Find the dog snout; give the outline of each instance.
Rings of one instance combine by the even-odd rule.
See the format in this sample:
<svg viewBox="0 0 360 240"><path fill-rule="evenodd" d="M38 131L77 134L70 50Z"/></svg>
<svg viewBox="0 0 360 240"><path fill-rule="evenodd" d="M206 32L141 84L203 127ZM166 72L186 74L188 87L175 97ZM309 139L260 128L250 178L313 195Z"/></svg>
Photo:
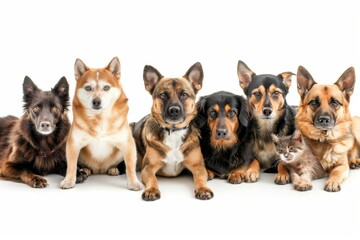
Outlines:
<svg viewBox="0 0 360 240"><path fill-rule="evenodd" d="M268 117L269 116L272 114L272 108L270 107L264 107L263 110L263 114Z"/></svg>
<svg viewBox="0 0 360 240"><path fill-rule="evenodd" d="M92 104L94 109L100 109L101 107L101 99L97 97L93 99Z"/></svg>
<svg viewBox="0 0 360 240"><path fill-rule="evenodd" d="M44 130L45 130L49 129L51 125L50 122L46 121L42 121L40 124L40 127Z"/></svg>
<svg viewBox="0 0 360 240"><path fill-rule="evenodd" d="M320 113L315 116L315 120L314 123L315 127L323 130L327 130L331 129L335 126L335 122L334 117L333 117L328 113Z"/></svg>
<svg viewBox="0 0 360 240"><path fill-rule="evenodd" d="M216 138L219 139L223 139L227 137L227 132L228 132L226 128L222 127L220 127L216 129Z"/></svg>
<svg viewBox="0 0 360 240"><path fill-rule="evenodd" d="M181 113L181 109L180 107L175 105L176 106L171 106L168 108L168 112L169 116L173 118L177 118Z"/></svg>

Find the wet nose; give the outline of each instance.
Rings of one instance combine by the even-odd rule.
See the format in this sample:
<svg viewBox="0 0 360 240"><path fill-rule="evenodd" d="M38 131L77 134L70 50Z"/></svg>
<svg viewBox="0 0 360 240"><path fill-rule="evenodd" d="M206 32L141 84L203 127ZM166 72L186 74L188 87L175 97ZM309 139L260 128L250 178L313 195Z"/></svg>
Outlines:
<svg viewBox="0 0 360 240"><path fill-rule="evenodd" d="M318 119L319 123L324 125L329 124L331 120L330 116L320 116Z"/></svg>
<svg viewBox="0 0 360 240"><path fill-rule="evenodd" d="M180 107L178 106L171 106L170 108L169 106L168 113L171 117L178 117L181 111Z"/></svg>
<svg viewBox="0 0 360 240"><path fill-rule="evenodd" d="M217 128L216 132L216 136L218 139L222 139L226 137L227 133L227 129L223 128Z"/></svg>
<svg viewBox="0 0 360 240"><path fill-rule="evenodd" d="M94 110L95 109L99 109L101 105L101 99L99 98L94 98L92 102Z"/></svg>
<svg viewBox="0 0 360 240"><path fill-rule="evenodd" d="M42 129L46 129L50 128L50 122L46 121L42 121L40 124L40 125Z"/></svg>
<svg viewBox="0 0 360 240"><path fill-rule="evenodd" d="M263 110L263 114L266 116L270 116L272 112L272 109L269 107L264 107Z"/></svg>

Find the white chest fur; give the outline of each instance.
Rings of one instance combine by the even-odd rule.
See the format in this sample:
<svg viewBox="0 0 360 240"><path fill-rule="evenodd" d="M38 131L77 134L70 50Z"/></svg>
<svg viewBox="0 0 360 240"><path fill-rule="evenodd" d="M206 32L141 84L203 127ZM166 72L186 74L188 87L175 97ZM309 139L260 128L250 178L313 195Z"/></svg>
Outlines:
<svg viewBox="0 0 360 240"><path fill-rule="evenodd" d="M184 157L180 149L181 146L183 142L183 139L186 134L188 130L189 129L182 129L184 130L180 130L170 133L171 134L165 133L164 140L164 144L171 148L172 149L168 151L166 156L163 160L164 164L165 162L165 167L164 167L157 173L160 175L170 177L174 177L178 175L182 172L185 167L183 163Z"/></svg>

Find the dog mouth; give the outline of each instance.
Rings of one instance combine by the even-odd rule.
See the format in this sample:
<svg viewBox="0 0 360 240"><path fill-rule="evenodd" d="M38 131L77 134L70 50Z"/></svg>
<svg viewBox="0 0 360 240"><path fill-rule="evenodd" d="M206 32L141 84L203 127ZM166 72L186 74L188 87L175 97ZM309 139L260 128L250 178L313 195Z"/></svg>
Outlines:
<svg viewBox="0 0 360 240"><path fill-rule="evenodd" d="M172 118L168 118L164 119L164 122L167 124L180 124L184 122L185 121L185 117L180 117L182 118L175 118L177 119Z"/></svg>

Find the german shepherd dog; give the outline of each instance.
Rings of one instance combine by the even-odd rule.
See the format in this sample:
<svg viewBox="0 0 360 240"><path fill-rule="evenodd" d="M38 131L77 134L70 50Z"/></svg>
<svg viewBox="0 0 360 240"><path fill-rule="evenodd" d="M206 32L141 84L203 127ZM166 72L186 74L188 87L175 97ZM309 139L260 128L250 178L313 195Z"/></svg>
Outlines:
<svg viewBox="0 0 360 240"><path fill-rule="evenodd" d="M168 177L173 177L178 176L186 167L193 174L195 186L195 197L199 199L209 199L213 197L213 192L206 186L207 178L207 174L201 150L199 137L200 133L193 120L197 113L195 102L196 94L202 87L203 71L202 67L200 63L195 63L186 73L183 77L175 78L167 78L162 76L158 70L151 66L146 65L144 69L143 76L145 88L152 96L153 102L150 114L136 123L132 123L133 132L137 147L139 164L141 171L141 178L146 187L141 197L147 201L152 201L160 198L160 192L156 175Z"/></svg>
<svg viewBox="0 0 360 240"><path fill-rule="evenodd" d="M253 148L255 159L252 165L253 174L259 177L259 172L260 168L269 168L277 164L277 173L275 176L275 183L280 184L285 184L290 182L290 178L288 172L281 162L278 165L280 158L275 148L271 133L280 136L292 135L295 130L295 116L296 112L294 108L288 105L286 101L286 96L291 85L291 78L294 74L290 72L284 72L277 75L265 74L257 75L243 62L239 60L237 69L239 81L241 87L247 97L248 102L252 110L252 124L254 131L255 142Z"/></svg>
<svg viewBox="0 0 360 240"><path fill-rule="evenodd" d="M89 68L78 58L75 63L75 71L76 87L72 105L73 113L73 120L66 146L67 170L65 178L60 185L61 188L66 189L74 187L75 183L76 169L77 164L81 167L80 172L86 177L92 174L100 174L119 175L118 164L125 160L128 188L132 190L141 190L141 185L136 174L136 146L129 126L127 117L128 111L128 100L122 87L120 81L120 60L115 56L105 68Z"/></svg>
<svg viewBox="0 0 360 240"><path fill-rule="evenodd" d="M196 120L201 132L201 148L208 174L208 180L212 179L216 176L220 178L227 178L228 182L234 184L238 184L242 182L253 182L258 181L256 177L250 174L247 170L254 158L252 147L254 142L251 126L249 125L250 121L250 110L244 97L229 92L221 91L205 96L201 97L197 103L198 113Z"/></svg>
<svg viewBox="0 0 360 240"><path fill-rule="evenodd" d="M303 66L299 66L297 73L297 87L301 100L296 117L296 124L307 144L320 161L321 165L329 175L325 185L325 191L334 192L340 191L342 182L348 177L349 171L349 163L352 168L358 167L360 162L357 150L360 142L353 140L355 139L359 140L359 136L360 124L359 119L352 119L349 109L349 105L350 97L354 91L355 79L355 71L353 67L347 69L333 85L323 85L317 84L311 75Z"/></svg>
<svg viewBox="0 0 360 240"><path fill-rule="evenodd" d="M8 116L0 119L0 176L5 179L24 183L34 188L43 188L47 186L48 182L43 176L49 174L56 174L65 175L66 168L65 145L70 126L67 114L69 103L69 86L65 77L62 77L51 91L43 91L37 87L31 79L26 76L23 83L24 114L20 119L13 116Z"/></svg>

